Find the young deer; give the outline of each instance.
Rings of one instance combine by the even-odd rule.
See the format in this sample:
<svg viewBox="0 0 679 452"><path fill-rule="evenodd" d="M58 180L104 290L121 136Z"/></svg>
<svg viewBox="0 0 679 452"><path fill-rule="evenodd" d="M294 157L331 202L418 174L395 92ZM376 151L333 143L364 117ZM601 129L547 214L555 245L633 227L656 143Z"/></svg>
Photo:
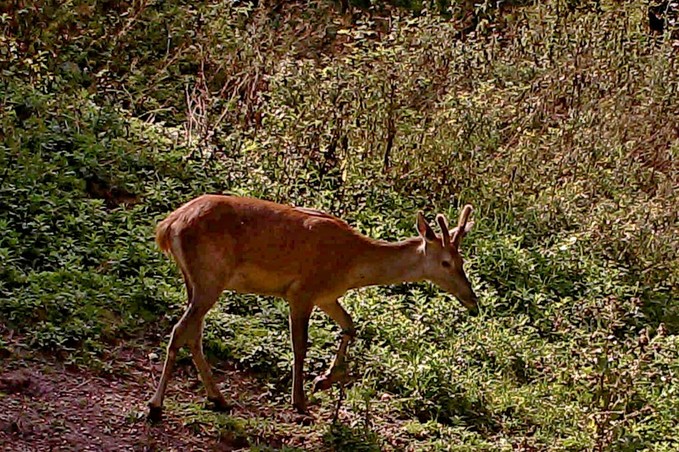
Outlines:
<svg viewBox="0 0 679 452"><path fill-rule="evenodd" d="M464 206L456 228L449 230L446 218L440 214L436 217L442 236L437 236L420 211L417 216L417 237L394 243L371 239L354 230L344 221L317 210L287 206L257 199L231 196L203 195L181 206L157 226L156 241L162 250L171 254L182 272L189 297L188 308L173 329L162 374L156 391L149 404L151 418L158 418L161 414L164 395L180 346L189 347L210 401L219 409L227 408L227 403L217 387L202 349L203 319L224 290L282 297L290 304L289 320L294 355L292 401L295 408L302 413L307 410L303 386L303 367L307 347L309 318L316 305L342 327L342 337L333 364L326 373L315 380L314 390L325 389L347 377L345 359L348 344L356 334L352 319L337 301L349 288L429 280L456 296L469 311L477 312L477 299L463 269L463 261L458 251L461 240L474 224L467 221L473 208Z"/></svg>

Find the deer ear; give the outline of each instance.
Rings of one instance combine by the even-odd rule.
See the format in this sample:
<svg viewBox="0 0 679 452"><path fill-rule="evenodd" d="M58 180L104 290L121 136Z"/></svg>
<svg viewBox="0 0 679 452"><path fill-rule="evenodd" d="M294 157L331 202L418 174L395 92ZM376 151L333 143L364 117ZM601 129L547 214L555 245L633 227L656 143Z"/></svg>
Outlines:
<svg viewBox="0 0 679 452"><path fill-rule="evenodd" d="M458 248L459 246L461 241L472 228L475 222L471 221L465 225L463 230L459 233L458 232L458 227L455 227L452 232L452 236L456 237L457 243Z"/></svg>
<svg viewBox="0 0 679 452"><path fill-rule="evenodd" d="M437 239L437 238L434 232L427 222L422 211L418 211L417 218L416 227L419 235L427 241L431 242Z"/></svg>
<svg viewBox="0 0 679 452"><path fill-rule="evenodd" d="M471 230L474 225L474 223L472 220L465 225L464 232L465 235Z"/></svg>

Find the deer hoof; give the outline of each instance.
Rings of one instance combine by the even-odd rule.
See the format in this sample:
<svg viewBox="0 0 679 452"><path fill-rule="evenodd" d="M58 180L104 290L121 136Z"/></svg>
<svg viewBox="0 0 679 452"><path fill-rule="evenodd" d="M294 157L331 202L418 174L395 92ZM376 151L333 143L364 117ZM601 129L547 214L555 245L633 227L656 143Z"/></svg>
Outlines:
<svg viewBox="0 0 679 452"><path fill-rule="evenodd" d="M210 409L219 412L223 412L230 411L233 407L233 405L229 403L222 397L214 397L212 398L208 397L208 401L210 402Z"/></svg>
<svg viewBox="0 0 679 452"><path fill-rule="evenodd" d="M308 426L313 424L314 423L314 419L309 413L305 413L303 414L299 413L294 419L294 422L299 425Z"/></svg>
<svg viewBox="0 0 679 452"><path fill-rule="evenodd" d="M304 415L308 414L308 409L306 401L302 401L300 402L293 402L293 407L296 412L301 415Z"/></svg>
<svg viewBox="0 0 679 452"><path fill-rule="evenodd" d="M293 407L297 414L292 418L292 421L299 425L303 425L307 426L313 424L314 420L309 411L307 404L305 399L305 401L293 403Z"/></svg>
<svg viewBox="0 0 679 452"><path fill-rule="evenodd" d="M152 423L156 423L161 421L162 419L162 407L149 405L149 409L147 417L148 421Z"/></svg>
<svg viewBox="0 0 679 452"><path fill-rule="evenodd" d="M332 387L334 380L329 374L319 376L314 380L313 385L313 392L322 391L326 390Z"/></svg>

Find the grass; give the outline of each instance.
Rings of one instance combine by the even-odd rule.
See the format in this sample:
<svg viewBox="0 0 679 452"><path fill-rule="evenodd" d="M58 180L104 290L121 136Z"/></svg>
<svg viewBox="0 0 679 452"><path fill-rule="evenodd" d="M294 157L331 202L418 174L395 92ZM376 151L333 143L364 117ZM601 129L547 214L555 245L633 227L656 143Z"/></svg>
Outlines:
<svg viewBox="0 0 679 452"><path fill-rule="evenodd" d="M500 10L489 3L442 15L385 7L356 11L353 20L339 15L331 3L319 2L303 7L292 2L279 10L214 2L199 6L173 2L141 2L109 11L90 5L9 11L1 15L0 210L0 323L25 337L26 346L84 365L106 368L107 351L118 345L156 343L158 353L186 301L176 268L154 248L153 225L182 202L204 192L231 192L320 208L342 216L363 232L377 238L394 239L414 235L414 213L419 209L456 216L460 204L474 204L476 225L464 247L471 279L482 300L482 316L469 319L455 301L425 283L366 289L348 294L343 302L359 327L359 337L350 350L355 381L345 402L363 423L318 427L324 446L338 450L365 448L671 450L676 447L679 308L676 210L679 87L676 30L660 35L647 31L645 2L511 2ZM214 360L229 360L259 376L276 400L288 398L291 359L285 302L249 295L227 295L207 319L205 348ZM223 434L232 434L254 447L284 447L259 432L260 422L202 414L198 408L174 407ZM308 368L311 375L324 371L334 351L337 327L321 315L313 316ZM464 16L478 21L475 33L463 32ZM332 396L320 395L322 406L333 406Z"/></svg>

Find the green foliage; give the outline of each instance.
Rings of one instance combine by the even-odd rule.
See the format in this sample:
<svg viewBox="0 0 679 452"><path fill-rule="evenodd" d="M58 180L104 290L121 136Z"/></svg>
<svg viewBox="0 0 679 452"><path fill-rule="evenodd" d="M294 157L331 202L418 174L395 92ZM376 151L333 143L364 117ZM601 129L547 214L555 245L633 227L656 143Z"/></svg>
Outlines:
<svg viewBox="0 0 679 452"><path fill-rule="evenodd" d="M178 271L153 245L153 225L181 203L204 192L230 192L325 209L339 215L372 237L392 240L412 235L415 210L442 211L454 218L464 202L474 204L476 227L463 244L469 273L482 301L482 315L469 319L456 302L425 283L367 289L349 294L343 301L361 332L350 350L356 382L348 390L348 406L366 416L363 425L333 425L323 433L324 445L339 450L394 448L433 449L546 449L671 450L676 447L679 359L679 271L676 197L679 64L670 31L660 36L647 34L643 2L556 2L399 2L410 11L378 5L341 19L329 1L273 8L222 3L136 2L109 8L102 3L74 2L0 12L0 278L0 326L20 333L29 346L81 362L99 361L116 344L166 336L186 303ZM285 301L229 293L207 319L204 348L214 359L229 359L259 374L276 398L288 397L291 359ZM312 319L308 371L322 373L334 352L337 327L320 314ZM207 419L228 441L266 448L267 439L251 434L259 428L238 418ZM397 441L387 436L386 419L406 419Z"/></svg>
<svg viewBox="0 0 679 452"><path fill-rule="evenodd" d="M323 439L326 445L332 450L353 450L363 452L372 452L382 450L379 443L379 438L374 432L366 431L360 428L353 428L337 423L333 423L325 433Z"/></svg>

